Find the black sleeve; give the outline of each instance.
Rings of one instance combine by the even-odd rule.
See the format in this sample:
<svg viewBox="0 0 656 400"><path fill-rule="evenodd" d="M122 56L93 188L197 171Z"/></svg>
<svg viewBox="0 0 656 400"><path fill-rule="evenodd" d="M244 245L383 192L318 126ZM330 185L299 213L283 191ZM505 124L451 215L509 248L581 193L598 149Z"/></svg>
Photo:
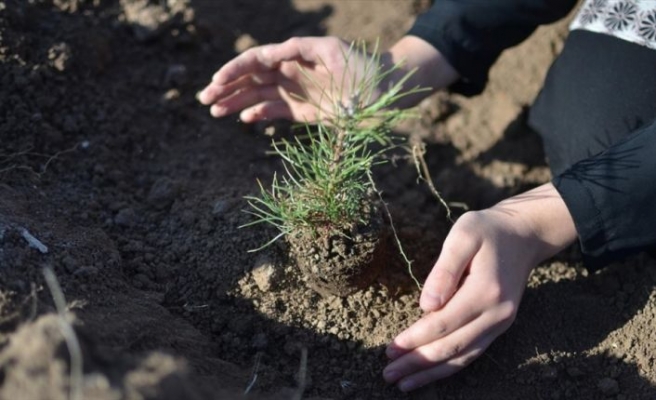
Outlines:
<svg viewBox="0 0 656 400"><path fill-rule="evenodd" d="M595 270L610 262L630 254L652 248L656 243L656 120L651 124L633 133L604 152L579 162L553 180L554 185L562 196L575 222L586 266L590 269Z"/></svg>
<svg viewBox="0 0 656 400"><path fill-rule="evenodd" d="M488 72L502 51L521 42L531 34L539 25L553 22L565 16L576 4L578 0L435 0L431 8L425 13L419 16L408 34L419 37L433 45L461 75L461 80L452 86L451 90L466 95L474 95L483 91L488 78Z"/></svg>

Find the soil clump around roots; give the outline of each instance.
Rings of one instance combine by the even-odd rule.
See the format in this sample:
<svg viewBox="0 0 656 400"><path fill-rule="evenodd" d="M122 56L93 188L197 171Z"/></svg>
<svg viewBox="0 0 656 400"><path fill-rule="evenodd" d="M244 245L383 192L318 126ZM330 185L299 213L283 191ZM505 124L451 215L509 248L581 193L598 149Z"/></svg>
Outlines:
<svg viewBox="0 0 656 400"><path fill-rule="evenodd" d="M257 253L247 253L273 236L269 229L238 229L250 221L243 196L257 194L257 179L268 183L283 166L268 154L271 138L264 134L290 135L287 124L279 123L245 126L232 117L214 121L194 98L219 66L250 45L283 41L291 36L331 34L388 45L403 35L414 17L429 1L402 0L352 1L330 0L0 0L0 399L69 399L72 358L42 272L45 266L54 271L68 304L66 319L73 327L81 347L83 378L81 389L84 399L293 399L303 390L302 399L656 399L656 265L650 257L638 257L595 274L585 272L572 250L538 267L531 276L516 323L464 372L409 395L385 384L380 374L387 362L383 349L395 335L422 316L417 304L419 292L395 247L385 244L377 276L363 289L344 297L318 294L299 278L299 269L282 242ZM420 104L418 120L401 129L407 136L427 142L426 162L444 199L477 209L549 180L539 138L524 125L525 113L548 67L561 47L567 30L567 21L538 30L528 43L505 53L492 73L488 91L473 100L443 93ZM400 154L373 173L419 281L425 278L437 256L449 226L442 209L427 187L417 183L416 169ZM358 247L330 239L328 248L334 264L350 258ZM303 373L299 373L303 354L308 354ZM358 231L368 241L370 231Z"/></svg>
<svg viewBox="0 0 656 400"><path fill-rule="evenodd" d="M325 230L320 227L301 229L288 235L287 240L290 245L290 251L303 275L304 281L307 285L325 296L346 296L356 291L367 288L374 280L380 272L383 262L382 254L386 253L384 237L386 232L381 212L375 202L367 205L370 210L364 212L365 220L357 223L350 227L345 227L336 234L334 229Z"/></svg>

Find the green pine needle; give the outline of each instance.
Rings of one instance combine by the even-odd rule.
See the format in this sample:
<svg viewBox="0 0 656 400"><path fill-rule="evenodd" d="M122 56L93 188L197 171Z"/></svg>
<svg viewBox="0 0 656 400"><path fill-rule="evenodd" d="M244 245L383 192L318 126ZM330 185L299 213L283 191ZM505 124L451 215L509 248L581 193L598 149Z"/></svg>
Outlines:
<svg viewBox="0 0 656 400"><path fill-rule="evenodd" d="M297 136L291 141L285 139L273 143L273 152L282 159L285 174L279 179L275 174L270 189L265 189L259 181L260 197L245 197L251 209L246 211L255 217L243 227L267 223L277 228L280 233L255 251L265 248L280 238L301 228L324 229L333 234L343 234L345 228L365 220L363 205L370 200L374 192L373 181L369 178L372 167L387 162L380 156L395 146L391 133L393 126L400 121L411 116L407 111L389 108L401 98L425 90L417 88L404 91L403 86L414 72L413 70L386 91L375 98L376 91L383 80L401 66L397 65L383 71L377 46L372 54L368 53L365 45L353 43L344 57L347 64L357 55L369 57L360 82L340 82L336 88L334 80L329 91L322 88L322 100L330 100L332 109L314 129L307 123L304 137ZM347 88L351 95L345 106L342 102L342 88ZM309 83L318 86L317 82L302 70ZM336 99L331 97L330 93L337 93ZM316 103L317 110L323 110Z"/></svg>

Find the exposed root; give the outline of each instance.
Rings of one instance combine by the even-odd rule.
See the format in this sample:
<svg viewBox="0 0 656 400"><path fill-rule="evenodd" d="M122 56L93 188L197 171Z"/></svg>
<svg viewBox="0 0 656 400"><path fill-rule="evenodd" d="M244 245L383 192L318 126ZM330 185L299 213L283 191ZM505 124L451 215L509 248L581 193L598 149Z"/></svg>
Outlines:
<svg viewBox="0 0 656 400"><path fill-rule="evenodd" d="M416 277L413 272L412 265L413 261L409 259L403 248L402 244L396 230L395 226L393 222L391 213L387 205L384 201L382 197L382 193L378 190L372 176L369 172L368 177L372 187L378 196L385 210L387 216L389 220L391 229L395 239L399 252L403 258L406 264L409 275L415 283L419 290L422 291L422 285Z"/></svg>
<svg viewBox="0 0 656 400"><path fill-rule="evenodd" d="M453 223L454 221L452 217L451 206L462 208L466 210L469 208L465 203L447 203L441 195L434 185L424 156L426 151L424 142L422 142L418 144L413 144L411 150L412 158L416 167L419 179L425 181L431 192L443 206L447 213L446 218Z"/></svg>
<svg viewBox="0 0 656 400"><path fill-rule="evenodd" d="M75 151L80 147L85 147L89 142L81 142L76 144L72 147L58 152L52 155L47 155L39 153L34 153L29 149L10 154L0 154L0 175L6 173L16 170L24 170L34 175L38 178L41 178L46 172L51 163L61 156L61 155ZM23 156L28 157L30 156L35 157L46 158L46 161L40 169L40 171L37 171L31 167L21 163L12 161Z"/></svg>

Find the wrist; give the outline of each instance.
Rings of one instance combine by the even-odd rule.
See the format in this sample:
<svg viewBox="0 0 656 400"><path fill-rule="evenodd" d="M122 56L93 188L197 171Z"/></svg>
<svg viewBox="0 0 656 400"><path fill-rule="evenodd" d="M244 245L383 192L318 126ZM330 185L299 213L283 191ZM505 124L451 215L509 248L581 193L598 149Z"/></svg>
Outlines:
<svg viewBox="0 0 656 400"><path fill-rule="evenodd" d="M496 205L492 209L512 215L516 215L519 220L520 229L519 234L529 239L534 246L530 249L534 256L536 264L556 254L576 241L577 234L573 219L563 199L552 184L548 183L524 193L505 200Z"/></svg>
<svg viewBox="0 0 656 400"><path fill-rule="evenodd" d="M409 72L416 70L404 85L405 90L417 87L430 89L401 99L396 106L402 108L412 107L431 94L448 86L458 80L459 75L437 49L427 42L418 37L408 35L403 37L386 52L381 55L381 62L384 70L389 70L396 65L400 66L390 74L381 84L381 89L385 90L404 78Z"/></svg>

